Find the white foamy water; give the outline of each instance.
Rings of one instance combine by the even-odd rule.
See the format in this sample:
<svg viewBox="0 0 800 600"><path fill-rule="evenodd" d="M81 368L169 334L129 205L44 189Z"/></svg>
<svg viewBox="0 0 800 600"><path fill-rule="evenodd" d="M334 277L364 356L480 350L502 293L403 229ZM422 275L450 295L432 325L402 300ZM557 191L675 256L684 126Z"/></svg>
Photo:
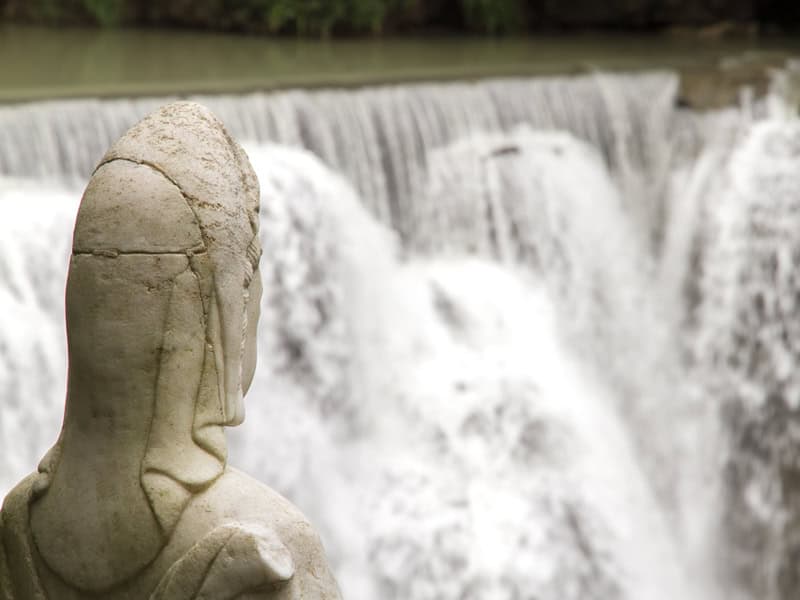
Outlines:
<svg viewBox="0 0 800 600"><path fill-rule="evenodd" d="M782 461L794 435L758 427L770 421L753 399L783 393L789 408L793 388L720 364L741 339L778 348L792 320L791 309L748 318L752 329L739 332L737 317L753 287L768 295L770 271L754 267L777 256L781 306L793 295L790 227L796 184L795 136L780 137L785 121L749 129L756 116L735 111L703 117L674 111L674 78L663 75L399 87L351 92L301 92L207 100L237 135L259 140L246 146L261 181L264 295L259 335L260 364L247 401L247 422L229 433L232 462L293 499L319 528L344 591L349 600L518 599L557 600L723 600L736 589L742 599L788 600L776 580L794 548L792 534L773 541L792 516L782 495L791 490L777 459L756 478L751 450L781 439ZM58 434L65 388L63 294L72 224L81 190L75 183L124 127L161 101L137 100L9 107L0 112L0 298L0 494L30 471ZM724 485L733 467L756 493L745 502ZM769 215L766 229L747 233L744 214ZM720 549L748 538L768 542L733 555ZM794 355L776 352L776 367L790 374ZM732 421L721 395L746 408ZM263 143L273 138L317 153ZM730 557L752 568L723 568ZM33 142L11 152L25 133ZM742 430L758 443L742 444Z"/></svg>
<svg viewBox="0 0 800 600"><path fill-rule="evenodd" d="M235 138L307 148L354 184L371 214L405 235L410 234L409 211L419 197L426 175L427 153L475 132L508 130L525 123L535 128L565 130L595 146L607 162L632 182L660 171L673 152L673 143L690 123L674 110L678 82L674 73L649 73L640 75L594 74L586 76L490 80L482 82L389 86L359 90L292 91L231 96L203 96L192 98L208 106L226 125ZM79 100L35 103L0 107L0 174L86 179L106 150L128 127L169 99ZM656 207L640 201L636 206L646 213Z"/></svg>
<svg viewBox="0 0 800 600"><path fill-rule="evenodd" d="M265 293L260 335L260 366L248 400L247 425L232 432L232 461L297 501L320 528L348 598L495 598L536 596L555 599L692 597L677 543L616 407L612 389L581 362L561 324L559 302L583 291L524 268L502 267L486 258L400 259L396 237L366 213L351 188L308 155L279 148L253 147L249 151L262 183ZM4 315L20 315L2 327L4 360L15 360L4 371L3 445L3 490L29 471L56 436L63 399L64 354L62 293L72 218L79 193L27 182L5 181L1 201L18 207L3 224L3 270L16 269L3 300ZM587 152L575 141L559 137L567 152ZM528 142L541 150L553 140L546 136ZM43 235L28 235L32 222Z"/></svg>
<svg viewBox="0 0 800 600"><path fill-rule="evenodd" d="M686 321L688 348L696 378L706 399L713 405L721 421L720 460L725 476L716 492L720 509L714 522L724 543L716 566L726 583L728 598L789 598L800 586L796 557L800 549L800 525L797 500L800 489L800 379L797 375L800 295L800 237L800 125L796 118L788 121L769 121L755 125L707 181L700 209L704 216L694 229L695 273L695 306Z"/></svg>

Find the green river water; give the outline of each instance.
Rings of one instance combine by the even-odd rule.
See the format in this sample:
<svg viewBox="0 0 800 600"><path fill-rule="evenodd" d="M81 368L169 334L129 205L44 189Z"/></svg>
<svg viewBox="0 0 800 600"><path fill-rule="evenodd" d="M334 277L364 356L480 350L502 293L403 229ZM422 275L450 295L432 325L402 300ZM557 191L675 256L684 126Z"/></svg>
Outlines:
<svg viewBox="0 0 800 600"><path fill-rule="evenodd" d="M709 39L699 35L581 35L491 39L455 37L337 40L286 39L168 30L61 29L0 25L0 103L56 98L95 96L132 96L201 93L231 93L293 87L356 86L397 82L572 73L602 70L675 69L682 73L687 102L701 108L731 102L740 83L764 88L765 73L800 52L800 38L768 38Z"/></svg>

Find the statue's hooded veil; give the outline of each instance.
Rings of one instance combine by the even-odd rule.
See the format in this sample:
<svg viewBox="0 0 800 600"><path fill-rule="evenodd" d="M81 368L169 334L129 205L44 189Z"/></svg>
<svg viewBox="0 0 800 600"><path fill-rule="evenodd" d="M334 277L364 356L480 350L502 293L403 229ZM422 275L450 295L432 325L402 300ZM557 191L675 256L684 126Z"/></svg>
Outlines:
<svg viewBox="0 0 800 600"><path fill-rule="evenodd" d="M210 111L193 102L176 102L157 110L129 130L107 153L95 171L83 197L76 222L73 243L73 258L67 292L68 334L70 326L70 287L79 288L85 280L90 288L105 277L106 266L75 268L81 256L100 264L128 255L164 272L147 283L146 298L119 299L134 304L142 302L142 315L151 310L145 302L158 295L158 318L164 320L154 352L153 400L142 417L149 426L140 471L141 484L166 541L192 494L209 486L224 470L226 454L223 426L242 422L242 366L246 317L247 290L260 256L258 240L258 181L244 152ZM99 408L71 407L72 403L90 403L94 400L68 394L64 430ZM92 356L93 346L76 349L70 339L70 378L83 361L104 361L106 357ZM44 475L59 467L58 445L40 468ZM137 365L116 364L108 368L136 370ZM138 327L134 310L129 329ZM80 306L75 313L91 312Z"/></svg>

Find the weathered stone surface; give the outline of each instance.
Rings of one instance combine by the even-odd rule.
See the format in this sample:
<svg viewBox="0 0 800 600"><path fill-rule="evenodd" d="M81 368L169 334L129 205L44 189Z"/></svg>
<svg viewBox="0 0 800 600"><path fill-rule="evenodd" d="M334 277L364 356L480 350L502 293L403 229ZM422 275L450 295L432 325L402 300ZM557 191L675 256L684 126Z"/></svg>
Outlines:
<svg viewBox="0 0 800 600"><path fill-rule="evenodd" d="M24 480L6 497L0 516L0 599L5 600L73 600L101 597L113 600L157 600L259 598L338 600L339 595L318 537L301 513L277 493L227 466L224 426L240 424L244 417L242 401L254 374L261 282L258 270L258 183L245 154L208 110L194 103L178 102L162 108L132 128L107 154L87 187L77 218L66 294L69 371L66 410L61 436L34 474Z"/></svg>

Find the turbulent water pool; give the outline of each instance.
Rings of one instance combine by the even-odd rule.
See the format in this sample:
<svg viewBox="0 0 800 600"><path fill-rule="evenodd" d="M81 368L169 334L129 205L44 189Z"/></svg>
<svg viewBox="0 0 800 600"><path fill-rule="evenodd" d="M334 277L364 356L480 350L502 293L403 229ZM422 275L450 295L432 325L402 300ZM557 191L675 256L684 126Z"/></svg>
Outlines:
<svg viewBox="0 0 800 600"><path fill-rule="evenodd" d="M789 600L800 586L799 396L797 311L799 306L800 121L782 96L787 74L765 99L705 114L678 107L679 81L671 72L553 77L200 97L244 143L261 181L264 294L260 335L260 365L249 396L247 423L232 433L232 461L288 496L306 512L321 532L346 597L351 600L506 599L571 600ZM131 100L69 100L0 106L0 495L31 470L57 436L65 389L63 294L72 223L84 182L109 144L165 97Z"/></svg>

